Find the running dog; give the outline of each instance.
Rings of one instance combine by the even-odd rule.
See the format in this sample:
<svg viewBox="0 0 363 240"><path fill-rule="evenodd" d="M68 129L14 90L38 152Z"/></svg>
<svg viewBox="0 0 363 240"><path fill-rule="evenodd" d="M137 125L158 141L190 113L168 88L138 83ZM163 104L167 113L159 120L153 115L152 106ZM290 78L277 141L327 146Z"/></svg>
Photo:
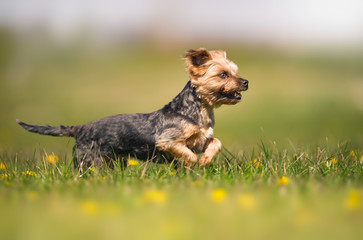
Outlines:
<svg viewBox="0 0 363 240"><path fill-rule="evenodd" d="M75 167L88 166L100 166L105 162L109 164L117 160L126 166L128 157L135 157L141 160L148 160L163 159L168 161L179 160L189 167L198 163L197 153L203 153L199 165L203 166L209 164L222 147L221 143L218 139L213 137L213 128L215 123L214 114L214 109L224 104L231 105L240 102L242 97L241 92L248 90L248 81L237 75L238 66L228 59L224 51L209 51L201 47L200 49L187 51L184 58L190 79L182 91L169 103L159 110L150 113L122 114L108 117L82 125L72 126L40 126L27 124L18 120L16 122L28 131L45 135L57 136L74 137L76 141L73 149L74 157L73 161Z"/></svg>

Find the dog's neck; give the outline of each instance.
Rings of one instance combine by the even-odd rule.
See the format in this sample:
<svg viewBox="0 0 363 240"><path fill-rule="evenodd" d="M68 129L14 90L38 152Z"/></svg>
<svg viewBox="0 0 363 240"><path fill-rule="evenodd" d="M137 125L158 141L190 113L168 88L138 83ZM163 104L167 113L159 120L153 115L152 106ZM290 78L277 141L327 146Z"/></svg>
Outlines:
<svg viewBox="0 0 363 240"><path fill-rule="evenodd" d="M187 119L200 127L207 128L214 126L214 113L213 108L203 103L203 102L200 96L198 96L196 89L192 84L190 80L188 82L182 91L168 104L162 110L168 111L169 108L174 112L179 114L183 116Z"/></svg>

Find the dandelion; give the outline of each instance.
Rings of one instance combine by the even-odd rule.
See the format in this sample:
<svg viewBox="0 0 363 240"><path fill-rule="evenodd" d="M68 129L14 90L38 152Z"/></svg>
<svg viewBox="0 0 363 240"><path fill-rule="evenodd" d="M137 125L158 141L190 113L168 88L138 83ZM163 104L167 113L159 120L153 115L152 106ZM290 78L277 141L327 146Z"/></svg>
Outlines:
<svg viewBox="0 0 363 240"><path fill-rule="evenodd" d="M326 162L326 166L328 167L336 165L338 163L338 159L334 157L335 158L333 158L330 160Z"/></svg>
<svg viewBox="0 0 363 240"><path fill-rule="evenodd" d="M338 159L336 159L335 157L330 160L330 161L333 166L337 164L338 163Z"/></svg>
<svg viewBox="0 0 363 240"><path fill-rule="evenodd" d="M255 209L256 205L256 200L253 195L247 194L243 194L239 196L238 201L239 205L244 209L247 210L251 210Z"/></svg>
<svg viewBox="0 0 363 240"><path fill-rule="evenodd" d="M145 192L143 196L144 203L145 202L157 204L163 204L165 203L167 199L167 195L166 192L158 190L150 190L146 192Z"/></svg>
<svg viewBox="0 0 363 240"><path fill-rule="evenodd" d="M59 157L53 154L52 155L48 155L47 159L48 161L48 163L53 164L53 165L58 163L59 161Z"/></svg>
<svg viewBox="0 0 363 240"><path fill-rule="evenodd" d="M283 176L279 179L278 179L277 183L280 185L284 186L289 184L290 183L290 179L288 177L284 176Z"/></svg>
<svg viewBox="0 0 363 240"><path fill-rule="evenodd" d="M99 212L99 204L94 201L88 200L83 202L82 201L81 208L82 212L87 215L93 215L93 216L98 214Z"/></svg>
<svg viewBox="0 0 363 240"><path fill-rule="evenodd" d="M22 175L28 176L37 177L37 174L35 172L28 170L26 172L22 172Z"/></svg>
<svg viewBox="0 0 363 240"><path fill-rule="evenodd" d="M362 206L362 200L360 195L358 191L356 190L351 190L346 199L344 203L345 208L350 211L352 211L360 209Z"/></svg>
<svg viewBox="0 0 363 240"><path fill-rule="evenodd" d="M256 158L255 157L252 161L252 163L255 168L259 168L261 166L261 162Z"/></svg>
<svg viewBox="0 0 363 240"><path fill-rule="evenodd" d="M217 203L221 203L221 202L225 201L226 197L227 197L227 193L225 189L219 188L220 189L215 189L212 193L212 197L213 201Z"/></svg>
<svg viewBox="0 0 363 240"><path fill-rule="evenodd" d="M140 163L136 160L134 160L130 159L128 162L129 165L132 166L138 166L139 164Z"/></svg>
<svg viewBox="0 0 363 240"><path fill-rule="evenodd" d="M0 162L0 170L6 170L7 167L6 166L4 163Z"/></svg>
<svg viewBox="0 0 363 240"><path fill-rule="evenodd" d="M176 175L176 171L171 171L170 174L171 176L175 176Z"/></svg>
<svg viewBox="0 0 363 240"><path fill-rule="evenodd" d="M104 176L102 177L98 177L98 180L101 181L106 181L106 177Z"/></svg>
<svg viewBox="0 0 363 240"><path fill-rule="evenodd" d="M350 150L350 155L353 160L354 162L355 160L358 155L358 154L357 150L352 150L351 152Z"/></svg>
<svg viewBox="0 0 363 240"><path fill-rule="evenodd" d="M93 167L95 166L91 167L88 169L92 172L96 171L95 170L95 167Z"/></svg>
<svg viewBox="0 0 363 240"><path fill-rule="evenodd" d="M7 179L9 176L8 174L1 174L1 180Z"/></svg>

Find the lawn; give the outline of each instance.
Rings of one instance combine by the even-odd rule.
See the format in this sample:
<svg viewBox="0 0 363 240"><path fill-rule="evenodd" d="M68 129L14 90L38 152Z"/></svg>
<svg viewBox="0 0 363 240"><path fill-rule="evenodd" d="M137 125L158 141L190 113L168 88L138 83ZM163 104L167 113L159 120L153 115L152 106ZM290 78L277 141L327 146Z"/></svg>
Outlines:
<svg viewBox="0 0 363 240"><path fill-rule="evenodd" d="M1 232L4 239L77 239L81 238L98 239L124 238L129 239L169 239L204 238L216 239L223 238L237 238L316 239L326 238L333 239L359 239L363 232L361 225L363 218L363 159L362 150L350 150L346 145L332 149L319 148L306 152L284 150L280 151L272 146L263 145L254 155L245 154L233 155L225 148L213 164L204 168L195 167L191 169L130 159L128 169L90 168L83 172L75 171L70 165L69 160L57 156L44 154L41 159L28 158L21 156L2 156L0 190Z"/></svg>
<svg viewBox="0 0 363 240"><path fill-rule="evenodd" d="M194 167L190 169L178 166L139 161L131 158L129 168L90 168L82 172L72 168L72 139L36 135L25 131L14 122L16 118L35 124L65 125L80 124L103 117L120 113L150 112L160 108L178 94L188 80L181 57L185 49L177 46L168 51L152 48L132 47L128 48L94 49L87 46L36 46L20 45L2 36L0 56L0 127L0 233L2 239L109 239L113 238L136 239L183 239L192 238L227 239L255 238L296 239L360 239L363 233L363 121L363 54L359 52L337 53L318 51L287 51L245 47L216 47L228 50L227 54L240 68L240 75L250 80L250 89L243 95L242 102L234 106L223 106L215 111L216 122L215 135L223 144L223 149L212 164L204 168Z"/></svg>

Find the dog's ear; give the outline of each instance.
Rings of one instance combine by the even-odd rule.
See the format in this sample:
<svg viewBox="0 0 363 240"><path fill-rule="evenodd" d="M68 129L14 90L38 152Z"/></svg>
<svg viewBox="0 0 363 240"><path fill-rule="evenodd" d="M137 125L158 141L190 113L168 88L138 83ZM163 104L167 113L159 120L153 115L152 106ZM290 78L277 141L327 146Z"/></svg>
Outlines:
<svg viewBox="0 0 363 240"><path fill-rule="evenodd" d="M208 61L212 59L211 55L207 49L202 48L195 50L191 50L187 51L185 55L184 54L184 59L186 59L188 65L191 64L196 67L198 67L204 64Z"/></svg>
<svg viewBox="0 0 363 240"><path fill-rule="evenodd" d="M209 51L203 48L199 48L201 49L193 50L189 50L184 56L184 58L186 62L186 67L192 80L194 79L195 80L204 75L207 69L207 65L206 63L210 60L212 60L212 57Z"/></svg>
<svg viewBox="0 0 363 240"><path fill-rule="evenodd" d="M214 55L216 55L223 58L227 58L227 55L225 51L219 50L215 50L217 51L212 51L210 52Z"/></svg>

